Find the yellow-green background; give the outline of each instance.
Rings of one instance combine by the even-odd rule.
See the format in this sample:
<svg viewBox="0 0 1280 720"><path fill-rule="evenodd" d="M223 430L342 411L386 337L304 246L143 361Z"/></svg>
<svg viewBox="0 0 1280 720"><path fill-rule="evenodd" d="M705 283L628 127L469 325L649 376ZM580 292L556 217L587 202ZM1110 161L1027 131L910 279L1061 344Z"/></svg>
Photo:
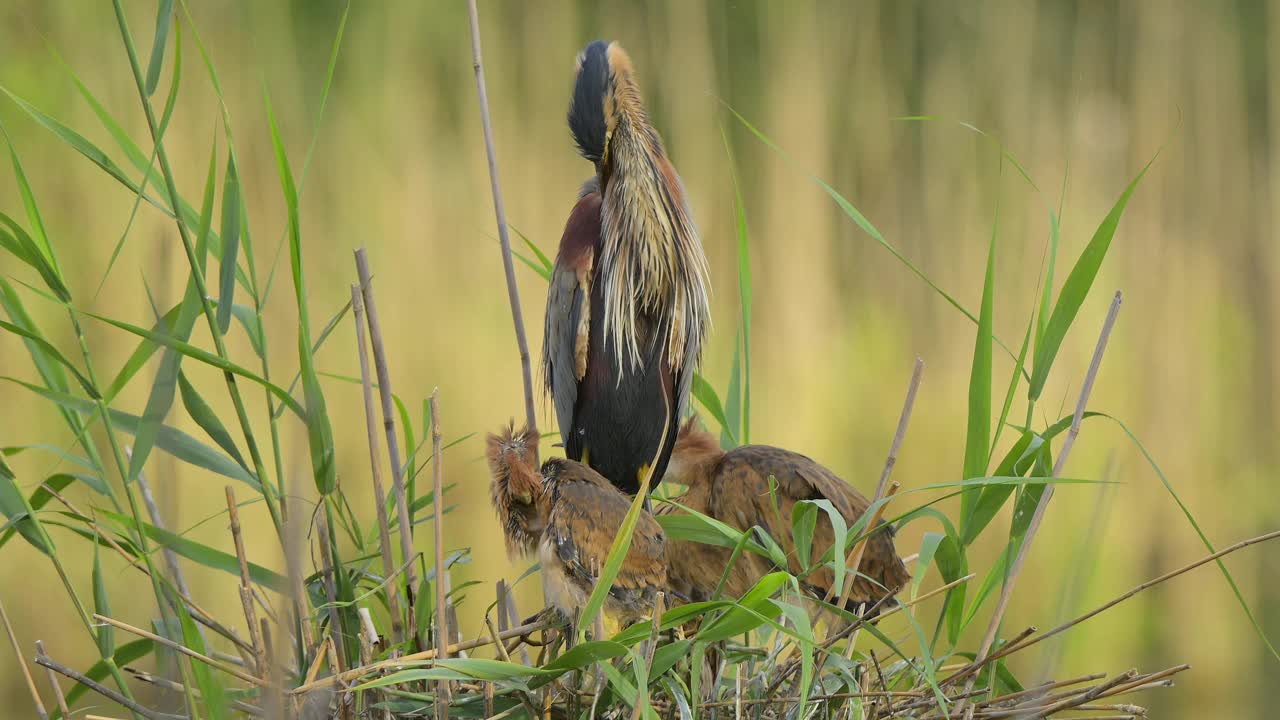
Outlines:
<svg viewBox="0 0 1280 720"><path fill-rule="evenodd" d="M704 373L724 392L738 315L732 182L720 128L727 129L742 180L755 281L752 438L810 453L862 488L872 487L888 447L914 357L927 360L925 380L895 477L907 487L959 479L974 327L850 221L805 173L829 180L930 277L975 311L996 204L1000 204L995 323L997 336L1017 347L1036 291L1050 222L1065 180L1058 283L1126 184L1156 152L1162 153L1133 199L1091 296L1064 345L1036 422L1070 411L1112 291L1122 288L1126 300L1091 405L1122 418L1143 441L1218 545L1280 526L1277 481L1277 210L1280 205L1280 6L1249 2L785 2L520 3L481 2L489 93L509 221L551 253L588 165L574 154L564 122L575 52L597 36L621 41L633 56L652 115L685 182L712 271L714 329L704 355ZM396 391L414 407L438 385L446 439L495 428L521 412L519 370L495 233L463 2L355 2L301 210L313 322L317 325L347 300L354 246L368 246ZM1204 553L1202 546L1142 456L1115 425L1087 421L1067 474L1099 478L1110 459L1115 489L1067 485L1056 495L1011 609L1011 627L1050 626ZM1279 699L1277 671L1217 570L1209 566L1145 594L1070 632L1061 648L1059 676L1192 663L1175 688L1142 697L1164 717L1266 717ZM199 1L189 4L220 73L235 129L260 268L268 267L285 223L261 95L267 83L296 171L308 145L331 40L344 3ZM92 309L145 325L151 320L141 276L168 308L185 283L185 263L173 224L145 205L101 296L90 300L130 211L133 196L4 100L0 114L22 156L74 295ZM49 51L54 47L144 146L145 127L109 3L24 1L0 6L0 83L109 148L111 143ZM55 656L85 667L94 656L47 561L18 541L0 559L0 593L27 651L39 637ZM460 485L446 527L449 547L470 546L475 560L456 575L484 581L461 608L465 628L473 635L495 580L526 568L505 558L489 508L478 437L446 454L445 478ZM198 199L218 110L189 36L182 95L167 141L182 191ZM146 469L173 527L186 528L221 508L224 481L156 453ZM369 519L368 462L358 389L326 380L342 485ZM0 444L71 442L53 407L8 384L0 388ZM1226 561L1270 635L1280 637L1280 551L1263 545ZM295 314L286 264L268 313L274 376L293 375ZM116 614L141 625L155 612L145 579L108 557ZM189 565L195 596L232 619L239 613L232 580ZM134 346L128 335L94 324L88 337L100 374L113 374ZM543 281L517 265L533 353L541 351ZM319 355L320 370L356 375L353 332L345 323ZM281 563L264 510L245 511L252 560ZM286 465L297 488L313 494L302 429L286 423ZM0 697L13 714L29 707L7 647L0 655ZM22 343L0 335L2 373L35 379ZM183 365L220 412L231 412L217 374L189 360ZM966 120L1001 139L1040 189L998 161L994 145L954 123ZM27 295L44 328L69 351L75 345L64 316ZM142 54L149 52L155 2L126 2ZM757 141L723 109L730 103L790 153L792 165ZM27 489L52 468L49 458L29 453L12 461ZM88 589L87 545L60 533L55 539ZM117 404L140 413L154 369L145 370ZM7 167L0 175L0 208L21 216L21 202ZM224 519L194 530L197 540L230 549ZM997 409L1012 365L996 351ZM900 534L901 553L916 551L925 522ZM1034 677L1045 660L1032 650L1014 668ZM524 583L520 609L530 613L540 600L534 582ZM979 542L973 565L985 573L996 544ZM928 114L947 121L908 124L895 117ZM247 364L252 352L238 334L232 351ZM910 634L900 619L885 624L894 637ZM1079 561L1086 540L1097 549L1096 560ZM33 279L10 259L0 271ZM198 433L177 407L170 421ZM1003 514L990 529L993 541L1008 525Z"/></svg>

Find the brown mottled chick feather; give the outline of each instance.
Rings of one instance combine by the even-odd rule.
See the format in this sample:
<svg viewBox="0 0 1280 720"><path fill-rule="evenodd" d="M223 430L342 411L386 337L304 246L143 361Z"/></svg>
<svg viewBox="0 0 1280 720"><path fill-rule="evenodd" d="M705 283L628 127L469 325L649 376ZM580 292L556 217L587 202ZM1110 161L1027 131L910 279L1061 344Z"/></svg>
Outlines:
<svg viewBox="0 0 1280 720"><path fill-rule="evenodd" d="M827 499L851 525L864 513L870 504L867 498L836 475L806 456L776 447L757 445L744 446L725 452L711 434L696 427L692 418L681 428L665 479L688 487L687 493L674 501L743 531L758 525L774 539L791 560L788 570L794 574L803 571L797 560L791 526L792 510L799 501ZM883 525L869 538L859 570L862 575L854 584L847 607L851 612L897 593L910 578L894 547L892 527ZM670 547L668 573L672 590L695 600L708 599L729 562L730 549L690 542L673 542ZM741 554L728 576L724 592L736 598L747 591L758 579L777 568L769 560L750 552ZM821 558L834 543L834 534L828 516L820 511L813 539L812 558ZM824 597L834 581L832 569L824 566L801 581L814 596ZM660 514L680 512L679 508L667 504L656 511ZM776 478L776 490L771 497L769 476ZM896 604L890 596L880 609Z"/></svg>
<svg viewBox="0 0 1280 720"><path fill-rule="evenodd" d="M632 501L596 471L578 462L562 458L548 459L538 471L532 465L532 443L537 441L525 431L515 435L510 427L501 435L489 435L487 452L491 473L491 501L503 527L509 551L527 554L536 551L541 564L545 595L548 603L569 617L586 604ZM665 536L655 519L648 513L640 514L631 545L605 603L605 613L616 622L626 624L646 616L652 608L656 593L667 586Z"/></svg>

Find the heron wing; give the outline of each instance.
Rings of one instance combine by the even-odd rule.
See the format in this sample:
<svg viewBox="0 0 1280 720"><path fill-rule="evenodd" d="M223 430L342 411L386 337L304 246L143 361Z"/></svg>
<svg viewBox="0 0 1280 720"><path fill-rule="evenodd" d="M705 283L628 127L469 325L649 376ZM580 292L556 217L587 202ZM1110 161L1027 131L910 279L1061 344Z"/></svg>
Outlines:
<svg viewBox="0 0 1280 720"><path fill-rule="evenodd" d="M548 291L544 331L543 362L544 380L556 411L558 425L569 456L578 460L580 453L572 433L580 383L586 372L590 326L590 295L596 251L600 241L600 193L587 190L582 196L570 214L551 275Z"/></svg>

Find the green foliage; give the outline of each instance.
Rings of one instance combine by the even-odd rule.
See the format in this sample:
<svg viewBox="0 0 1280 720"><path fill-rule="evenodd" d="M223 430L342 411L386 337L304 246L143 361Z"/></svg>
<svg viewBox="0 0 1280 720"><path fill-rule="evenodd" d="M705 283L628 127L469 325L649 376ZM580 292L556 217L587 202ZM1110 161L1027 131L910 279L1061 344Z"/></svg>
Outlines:
<svg viewBox="0 0 1280 720"><path fill-rule="evenodd" d="M301 599L291 576L248 562L248 578L258 593L272 593L271 612L296 612L311 631L339 640L346 668L360 663L358 610L382 600L374 623L386 624L390 595L405 597L399 578L385 578L373 549L378 528L355 512L339 485L333 433L356 430L330 414L321 380L361 381L319 369L317 355L351 310L347 303L313 336L303 258L320 244L304 245L300 206L315 135L296 176L286 148L292 144L266 99L267 123L288 224L283 232L298 319L296 373L287 389L273 382L268 368L269 324L263 321L277 267L274 260L261 286L246 199L262 189L243 186L231 118L213 62L184 6L160 0L145 74L118 1L115 5L153 146L140 145L68 66L63 68L114 144L107 152L69 126L0 86L21 113L131 192L132 210L101 277L104 283L133 228L136 212L156 210L176 223L190 267L181 302L140 325L75 303L25 168L2 125L18 192L22 213L0 214L0 252L13 259L11 274L0 278L0 331L22 341L39 382L0 376L55 407L74 437L74 444L32 443L0 447L0 548L19 535L54 564L79 615L113 613L107 580L115 560L151 565L150 543L238 584L241 564L234 554L140 519L134 482L154 450L254 489L271 508L286 482L278 424L297 423L305 432L325 530L306 542L323 543L334 565L330 574L300 572ZM1016 354L995 336L998 202L989 241L979 311L972 314L899 251L855 204L822 179L809 176L844 216L977 327L969 381L961 478L912 484L893 499L899 525L928 521L907 593L917 599L934 569L943 582L958 582L938 603L903 608L899 625L864 628L887 654L872 664L855 649L825 644L814 626L851 614L812 596L807 577L827 567L841 588L855 568L845 567L849 550L876 531L869 520L890 501L881 498L859 518L846 518L825 498L797 502L788 525L795 556L759 527L742 530L688 509L657 517L669 541L706 543L727 550L728 562L710 600L670 606L658 619L585 641L625 557L643 508L643 493L633 501L572 634L580 641L536 666L480 657L401 661L387 674L363 676L355 686L359 708L423 708L435 703L432 682L492 683L496 712L518 714L531 694L571 674L598 676L598 699L605 708L630 708L634 717L705 717L704 698L729 698L741 673L745 700L795 694L794 717L806 717L820 694L825 702L862 688L873 664L889 688L913 688L945 714L955 696L942 667L954 656L971 657L960 645L989 598L1004 584L1047 484L1088 484L1087 479L1053 477L1054 443L1069 426L1070 417L1038 430L1030 421L1061 348L1097 278L1128 202L1150 166L1149 162L1115 202L1054 297L1061 210L1051 212L1045 275ZM751 442L754 283L747 208L728 133L721 130L733 186L738 304L731 363L723 394L700 374L693 380L692 396L719 428L725 448ZM180 195L162 143L179 99L183 34L195 40L219 107L198 210ZM127 599L130 611L159 613L158 628L166 638L205 655L226 649L229 634L174 592L172 581L153 570L158 608ZM193 709L203 718L233 717L237 701L262 701L207 663L183 658L178 665ZM402 460L413 524L430 521L435 493L415 491L431 419L424 408L416 433L411 403L393 395L407 454ZM97 682L111 678L128 694L121 668L157 652L147 639L122 643L114 626L84 622L101 659L84 673ZM400 617L409 637L372 649L375 662L415 651L433 638L435 568L424 569L414 612ZM87 316L139 340L105 387L95 378L95 356L78 323ZM75 360L28 314L23 298L29 292L65 311L82 350ZM236 411L234 423L221 415L181 365L186 358L220 371ZM43 474L42 483L23 487L5 459L31 450L77 469ZM739 598L724 597L729 570L747 552L773 567ZM289 638L276 638L276 650L289 686L302 684L316 647L289 647ZM160 351L141 416L114 407L121 393ZM1009 524L991 567L981 567L969 551L1011 504ZM91 604L82 602L61 563L74 552L90 553ZM102 433L119 465L122 434L133 435L132 457L116 488L91 432ZM513 227L524 246L513 254L546 281L553 260L538 244ZM1026 424L1005 448L1001 438L1021 382L1027 380ZM1014 361L1003 403L995 414L993 359L997 345ZM1120 426L1147 459L1208 550L1214 548L1185 503L1128 428ZM230 358L224 343L234 319L249 340L251 366ZM237 389L236 377L262 387L267 411L251 417ZM315 124L328 101L346 19L337 26ZM172 30L173 75L159 121L151 104L166 63ZM1023 685L1004 662L992 664L993 693L1018 692ZM177 397L208 443L173 427L168 416ZM270 425L275 482L263 462L254 422ZM480 716L478 698L462 692L454 698L454 716ZM1225 564L1220 570L1260 636L1268 641ZM65 492L80 489L89 494L87 515L60 501ZM480 586L473 581L454 583L448 598L459 605ZM196 321L205 314L214 351L193 340ZM819 554L814 546L819 529L832 529L833 547ZM446 549L446 567L469 561L469 549ZM766 135L730 110L752 135L781 154ZM1000 156L1035 187L1023 166L1002 146ZM939 508L957 495L961 511L955 521ZM209 256L218 263L217 282L206 286ZM289 510L308 521L312 508L296 501ZM789 661L794 667L782 686L773 684ZM75 705L85 691L78 685L67 697ZM472 436L465 432L444 446L448 449ZM30 286L12 272L39 278ZM971 570L983 580L965 584Z"/></svg>

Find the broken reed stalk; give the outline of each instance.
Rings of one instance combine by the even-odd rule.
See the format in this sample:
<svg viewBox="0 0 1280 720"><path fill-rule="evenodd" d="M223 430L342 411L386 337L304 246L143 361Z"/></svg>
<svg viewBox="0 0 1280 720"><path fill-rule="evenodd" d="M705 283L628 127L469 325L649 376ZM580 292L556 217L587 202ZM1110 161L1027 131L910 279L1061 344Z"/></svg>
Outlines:
<svg viewBox="0 0 1280 720"><path fill-rule="evenodd" d="M26 685L35 705L37 713L42 720L46 720L48 716L22 651L16 635L11 625L2 603L0 603L0 617L18 663Z"/></svg>
<svg viewBox="0 0 1280 720"><path fill-rule="evenodd" d="M1045 486L1001 591L996 607L983 640L975 657L975 662L979 663L986 659L996 638L1004 615L1008 608L1011 597L1035 535L1043 519L1048 504L1054 493L1054 485L1050 483ZM1083 415L1093 388L1107 344L1122 302L1122 292L1116 291L1102 328L1077 404L1071 425L1052 472L1052 477L1060 477L1078 434ZM967 682L966 690L973 688L976 675ZM971 719L973 711L971 705L964 716Z"/></svg>
<svg viewBox="0 0 1280 720"><path fill-rule="evenodd" d="M917 356L904 404L885 464L872 500L873 505L883 498L907 431L918 391L922 381L924 360ZM864 532L865 537L850 553L846 561L846 567L849 571L840 595L840 606L844 607L852 590L867 540L883 512L884 506L880 507ZM825 599L829 601L833 593L829 591Z"/></svg>
<svg viewBox="0 0 1280 720"><path fill-rule="evenodd" d="M414 557L413 544L413 532L395 427L393 400L384 344L383 344L365 248L355 250L355 260L362 294L378 383L383 425L386 437L397 509L402 560L408 563L405 573L405 581L408 617L415 617L414 611L417 589L417 573L414 564L407 562Z"/></svg>
<svg viewBox="0 0 1280 720"><path fill-rule="evenodd" d="M61 717L65 719L70 718L70 713L65 696L58 681L57 674L51 669L46 667L47 678L57 703ZM37 655L46 655L42 641L38 640L35 643Z"/></svg>
<svg viewBox="0 0 1280 720"><path fill-rule="evenodd" d="M122 669L140 682L158 687L171 692L185 693L188 689L185 685L137 668L126 666ZM233 708L255 717L267 716L267 712L261 708L238 700L228 699L228 704ZM200 697L199 693L195 690L195 697Z"/></svg>
<svg viewBox="0 0 1280 720"><path fill-rule="evenodd" d="M538 437L530 355L521 307L497 166L496 152L482 60L481 43L478 12L475 0L468 0L468 7L473 65L478 92L479 107L488 161L489 174L509 300L521 364L527 428L534 438ZM534 466L538 464L538 444L534 443Z"/></svg>
<svg viewBox="0 0 1280 720"><path fill-rule="evenodd" d="M442 452L442 440L438 396L438 388L434 388L429 399L431 421L434 529L435 561L435 590L438 658L444 659L448 657L450 638L447 608L446 581L448 571L445 565L444 538L444 522ZM450 689L447 679L438 682L437 701L433 705L438 709L439 720L448 720Z"/></svg>
<svg viewBox="0 0 1280 720"><path fill-rule="evenodd" d="M250 638L257 673L265 677L268 671L263 654L258 621L252 592L252 585L233 486L227 485L225 489L231 531L240 571L241 584L239 590Z"/></svg>
<svg viewBox="0 0 1280 720"><path fill-rule="evenodd" d="M504 580L499 580L497 584L499 620L499 628L503 631L520 624L521 620L515 598L511 592L511 588L507 586ZM530 665L530 655L527 647L521 642L519 649L521 661L526 666Z"/></svg>
<svg viewBox="0 0 1280 720"><path fill-rule="evenodd" d="M177 716L163 715L138 704L120 693L97 682L85 675L73 669L55 661L43 654L38 654L34 660L37 664L77 682L108 699L128 709L132 712L149 720L166 720Z"/></svg>
<svg viewBox="0 0 1280 720"><path fill-rule="evenodd" d="M378 523L380 550L384 574L389 581L392 577L395 567L386 508L386 495L382 482L377 431L377 422L373 399L371 378L366 347L364 309L360 287L354 284L351 288L351 296L358 351L363 401L371 466L371 477ZM391 620L392 644L398 646L403 641L403 624L399 607L399 595L395 582L390 582L386 591L388 610Z"/></svg>

